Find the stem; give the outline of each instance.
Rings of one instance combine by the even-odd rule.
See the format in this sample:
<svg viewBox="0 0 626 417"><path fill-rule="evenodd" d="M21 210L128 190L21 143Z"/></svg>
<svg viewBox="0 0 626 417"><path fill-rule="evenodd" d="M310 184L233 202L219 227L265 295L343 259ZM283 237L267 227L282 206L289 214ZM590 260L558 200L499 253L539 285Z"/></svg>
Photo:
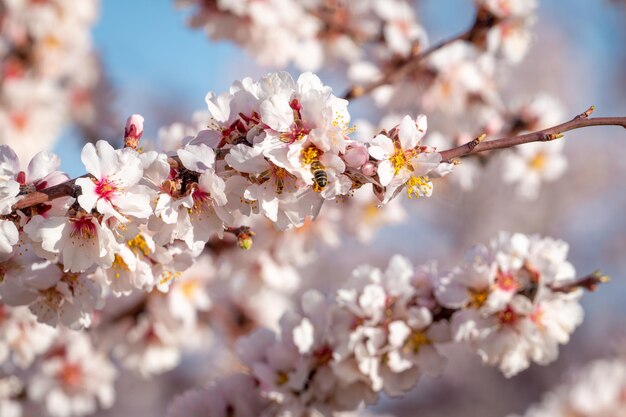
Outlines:
<svg viewBox="0 0 626 417"><path fill-rule="evenodd" d="M475 20L472 26L464 32L436 44L418 54L409 56L402 61L395 67L391 68L377 80L365 85L353 85L344 95L344 99L349 100L363 96L384 85L392 84L402 78L410 74L419 68L423 60L427 58L435 52L457 41L461 40L474 43L480 43L482 39L490 29L500 23L502 19L499 19L486 10L481 8L477 12Z"/></svg>
<svg viewBox="0 0 626 417"><path fill-rule="evenodd" d="M508 148L531 142L548 142L562 137L564 132L592 126L620 126L626 129L626 117L610 117L586 118L593 111L591 107L587 112L581 114L569 121L553 127L531 133L511 137L507 137L478 143L474 140L460 146L440 152L442 158L442 162L450 162L456 158L491 150Z"/></svg>
<svg viewBox="0 0 626 417"><path fill-rule="evenodd" d="M435 45L421 53L407 58L398 66L385 73L377 80L365 85L355 85L349 88L347 92L342 97L347 100L355 99L368 94L379 87L390 84L399 79L406 76L421 66L421 62L433 53L456 41L469 39L472 33L472 29L451 38L445 40Z"/></svg>

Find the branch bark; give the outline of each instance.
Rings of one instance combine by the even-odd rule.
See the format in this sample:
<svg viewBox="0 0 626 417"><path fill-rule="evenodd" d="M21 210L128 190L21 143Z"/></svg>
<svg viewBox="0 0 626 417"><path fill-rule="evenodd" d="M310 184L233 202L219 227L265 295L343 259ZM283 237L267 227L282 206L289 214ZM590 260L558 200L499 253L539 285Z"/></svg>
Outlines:
<svg viewBox="0 0 626 417"><path fill-rule="evenodd" d="M626 129L626 117L612 117L588 118L594 108L592 107L568 122L550 128L527 134L488 141L482 141L482 137L473 140L463 145L440 152L443 162L450 162L456 158L491 150L508 148L531 142L546 142L560 138L564 132L591 126L620 126ZM75 184L75 178L64 183L39 191L32 192L23 196L13 207L14 210L21 210L51 201L57 198L71 196L76 197L79 191Z"/></svg>
<svg viewBox="0 0 626 417"><path fill-rule="evenodd" d="M423 61L435 52L457 41L464 41L476 43L480 43L488 31L490 29L500 22L498 18L486 10L478 9L474 24L469 29L453 37L444 40L417 54L408 57L397 65L385 73L377 80L364 85L355 85L349 88L342 98L349 100L368 94L379 87L393 83L417 70L421 66Z"/></svg>
<svg viewBox="0 0 626 417"><path fill-rule="evenodd" d="M474 140L460 146L440 152L442 158L442 162L451 162L453 159L491 150L508 148L531 142L547 142L561 138L565 132L591 126L620 126L626 129L626 117L609 117L587 118L593 109L587 111L569 121L553 127L531 133L510 137L506 137L488 141L481 141L478 143Z"/></svg>

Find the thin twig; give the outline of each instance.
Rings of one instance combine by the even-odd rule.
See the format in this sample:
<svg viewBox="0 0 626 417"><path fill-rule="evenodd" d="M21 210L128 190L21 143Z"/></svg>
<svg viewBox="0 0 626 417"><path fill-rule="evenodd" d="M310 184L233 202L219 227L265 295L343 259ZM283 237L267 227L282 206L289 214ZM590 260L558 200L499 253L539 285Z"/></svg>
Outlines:
<svg viewBox="0 0 626 417"><path fill-rule="evenodd" d="M456 158L491 150L508 148L532 142L546 142L558 139L563 137L563 133L573 130L593 126L620 126L626 129L626 117L609 117L587 118L591 112L589 110L569 121L559 125L531 133L510 137L501 138L476 144L474 140L460 146L440 152L442 158L442 162L450 162Z"/></svg>
<svg viewBox="0 0 626 417"><path fill-rule="evenodd" d="M581 278L580 278L573 282L565 285L559 286L551 286L551 290L556 292L569 293L576 290L581 288L592 292L597 289L598 285L606 283L610 281L609 277L600 273L600 271L596 271L586 276Z"/></svg>
<svg viewBox="0 0 626 417"><path fill-rule="evenodd" d="M467 40L471 35L472 29L451 38L445 40L427 49L423 52L408 58L398 66L384 74L377 80L365 85L355 85L349 88L342 98L349 100L361 97L384 85L392 84L395 81L402 78L416 70L421 64L423 60L430 56L430 55L446 46L459 40Z"/></svg>
<svg viewBox="0 0 626 417"><path fill-rule="evenodd" d="M377 80L365 85L357 85L350 87L343 97L348 100L360 97L369 93L381 86L391 84L416 71L422 64L424 60L437 51L457 41L465 41L479 44L489 30L502 21L485 9L479 9L472 27L461 33L453 37L444 40L417 54L408 57L384 74Z"/></svg>

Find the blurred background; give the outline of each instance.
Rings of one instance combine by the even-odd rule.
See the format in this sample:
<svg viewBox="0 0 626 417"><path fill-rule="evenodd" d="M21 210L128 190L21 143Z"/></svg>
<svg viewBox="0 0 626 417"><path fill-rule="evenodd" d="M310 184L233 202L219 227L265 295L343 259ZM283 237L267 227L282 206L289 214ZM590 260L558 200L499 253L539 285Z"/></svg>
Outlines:
<svg viewBox="0 0 626 417"><path fill-rule="evenodd" d="M466 248L477 242L485 242L502 230L558 237L571 244L570 258L581 276L600 267L613 281L583 299L586 319L569 344L562 348L559 360L547 367L535 366L508 381L496 370L481 366L479 358L467 352L456 351L444 377L436 379L424 378L413 392L400 400L384 400L374 408L378 412L399 416L440 416L493 417L523 412L529 403L539 400L541 394L557 384L564 374L594 358L609 356L626 343L626 186L626 163L622 153L626 146L626 132L622 129L598 127L567 133L565 153L570 163L563 178L543 186L537 201L518 200L511 185L503 183L496 168L482 176L476 189L466 193L439 180L432 199L402 202L409 215L404 223L379 231L367 251L354 239L346 238L338 249L328 250L304 273L316 279L332 270L334 277L347 275L353 266L366 260L382 267L393 253L404 254L416 263L435 258L452 265ZM146 117L145 136L155 138L159 127L178 121L190 121L193 111L205 108L204 97L208 91L224 92L234 80L262 75L273 69L260 67L233 43L210 43L202 32L187 29L185 11L177 11L169 0L103 0L99 20L94 31L95 43L113 94L107 97L118 129L99 138L120 141L126 116L136 112ZM562 101L567 119L595 104L597 116L626 115L626 6L605 0L542 0L530 53L521 64L501 71L504 99L546 91ZM174 395L194 384L207 382L214 366L209 356L198 353L189 355L178 368L150 381L129 375L119 379L116 405L99 416L164 415L166 405ZM434 42L466 29L473 21L473 3L468 0L422 0L416 3L419 17ZM83 173L79 154L85 138L77 129L67 128L53 149L62 157L64 170L74 177ZM323 70L322 79L340 94L347 88L347 81ZM351 111L354 120L373 112L362 102ZM440 117L430 123L429 130L440 130L436 123L446 123Z"/></svg>

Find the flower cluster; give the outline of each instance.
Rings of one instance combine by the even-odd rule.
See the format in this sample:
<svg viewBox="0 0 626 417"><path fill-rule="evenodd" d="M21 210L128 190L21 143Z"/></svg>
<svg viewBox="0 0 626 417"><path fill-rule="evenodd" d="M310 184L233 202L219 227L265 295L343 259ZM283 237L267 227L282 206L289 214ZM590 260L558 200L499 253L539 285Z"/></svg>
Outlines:
<svg viewBox="0 0 626 417"><path fill-rule="evenodd" d="M302 70L317 70L327 61L353 62L361 58L366 48L374 49L373 53L383 53L388 56L407 56L412 50L425 42L425 32L417 20L411 6L405 0L364 0L359 2L315 0L311 1L277 0L258 2L249 0L221 1L176 0L177 5L194 8L194 13L190 20L191 27L202 27L213 40L225 39L235 41L256 57L262 64L283 67L293 62Z"/></svg>
<svg viewBox="0 0 626 417"><path fill-rule="evenodd" d="M281 318L279 334L261 328L238 342L237 353L251 373L230 377L247 381L233 392L225 388L232 379L218 380L215 386L182 396L174 402L170 411L172 417L183 415L190 409L211 416L227 415L226 410L236 410L236 415L276 415L303 416L315 412L325 415L338 411L356 409L361 403L373 403L382 392L392 396L401 395L414 386L422 374L439 375L447 362L442 347L451 343L466 343L477 351L485 363L497 366L509 377L529 366L530 362L545 364L557 358L559 344L565 343L582 318L582 312L578 300L582 292L579 282L573 279L574 269L566 259L567 245L562 242L536 236L502 234L487 247L477 247L469 251L467 263L449 272L439 272L434 262L414 268L404 257L394 256L385 271L367 265L357 268L348 282L329 299L313 289L302 296L300 312L288 312Z"/></svg>
<svg viewBox="0 0 626 417"><path fill-rule="evenodd" d="M503 181L514 186L516 196L523 200L531 200L536 199L543 184L556 180L563 176L568 164L567 159L563 153L565 142L556 140L545 144L531 143L522 145L506 151L499 155L486 155L482 158L465 158L462 163L455 168L455 174L451 176L451 182L456 183L463 191L471 191L486 178L495 174L490 168L497 168ZM563 119L564 111L561 104L552 96L542 93L525 100L518 100L501 112L484 112L478 115L478 123L482 131L489 135L517 135L545 129L558 124ZM445 134L439 131L430 133L424 144L440 148L444 148L464 144L472 139L472 134L462 130L452 131L448 130Z"/></svg>
<svg viewBox="0 0 626 417"><path fill-rule="evenodd" d="M532 406L524 415L524 417L564 417L568 416L593 417L618 417L626 414L626 401L624 393L626 392L626 362L622 356L614 359L597 360L589 364L572 375L565 383L546 395L540 403Z"/></svg>
<svg viewBox="0 0 626 417"><path fill-rule="evenodd" d="M10 144L23 159L33 157L33 149L47 149L57 138L64 124L73 119L80 124L94 124L97 116L93 92L101 78L99 64L92 50L90 30L97 16L98 0L88 0L77 3L61 0L46 1L2 1L0 8L0 65L2 76L0 80L0 100L2 107L0 114L0 135L4 144ZM35 137L39 146L32 147Z"/></svg>
<svg viewBox="0 0 626 417"><path fill-rule="evenodd" d="M4 279L0 286L0 293L8 305L27 305L41 322L75 328L88 327L105 294L127 295L134 291L167 290L172 279L189 267L212 237L223 238L225 231L244 237L237 227L250 222L252 217L262 215L282 230L303 225L318 213L324 201L347 198L365 183L370 183L380 202L387 203L405 187L410 197L430 196L433 186L428 175L439 175L440 154L420 143L426 129L426 116L404 117L398 126L367 141L349 139L347 102L338 98L311 73L304 74L295 82L286 72L269 75L257 81L246 79L233 85L228 93L217 96L211 93L207 97L210 120L209 127L186 139L176 151L168 153L136 150L143 131L143 117L131 116L125 131L125 148L115 149L106 141L85 145L80 155L88 174L71 181L59 170L60 158L48 153L38 153L24 171L14 151L5 145L0 148L3 179L1 234ZM74 190L50 201L13 209L22 196L45 192L53 186ZM244 238L240 245L250 246Z"/></svg>

